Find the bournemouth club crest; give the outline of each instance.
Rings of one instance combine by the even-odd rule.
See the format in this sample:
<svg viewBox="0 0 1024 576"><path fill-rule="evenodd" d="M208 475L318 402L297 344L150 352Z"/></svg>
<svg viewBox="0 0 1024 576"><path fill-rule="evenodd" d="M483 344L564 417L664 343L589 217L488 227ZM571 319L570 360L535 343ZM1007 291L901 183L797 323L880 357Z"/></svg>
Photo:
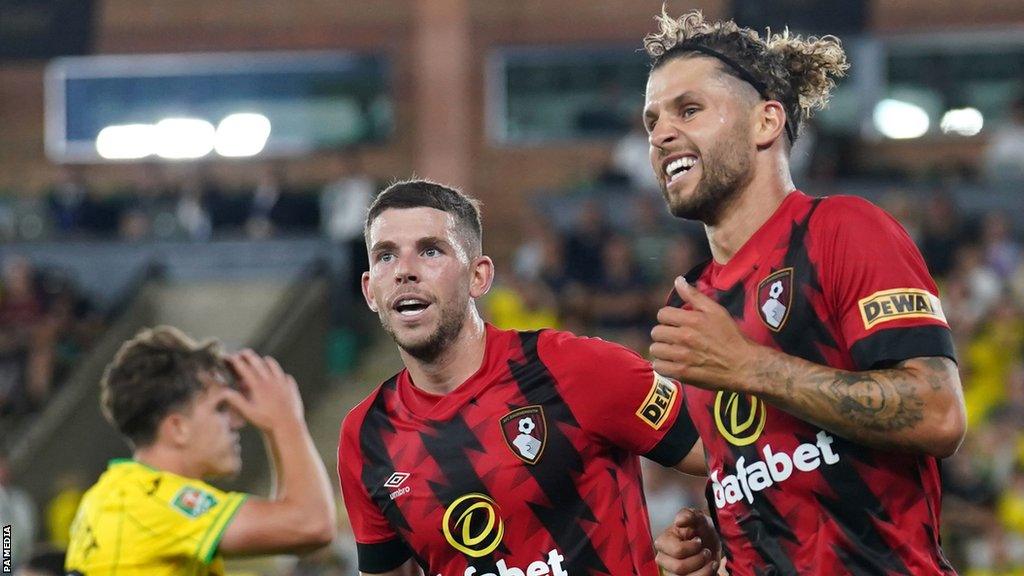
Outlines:
<svg viewBox="0 0 1024 576"><path fill-rule="evenodd" d="M546 441L546 423L542 407L538 405L533 405L514 410L501 418L500 423L503 435L509 447L515 455L527 463L532 465L539 461L544 449Z"/></svg>
<svg viewBox="0 0 1024 576"><path fill-rule="evenodd" d="M790 267L774 272L759 283L757 292L758 296L757 302L759 314L763 322L772 330L776 332L780 331L787 319L792 305L793 279L793 268Z"/></svg>

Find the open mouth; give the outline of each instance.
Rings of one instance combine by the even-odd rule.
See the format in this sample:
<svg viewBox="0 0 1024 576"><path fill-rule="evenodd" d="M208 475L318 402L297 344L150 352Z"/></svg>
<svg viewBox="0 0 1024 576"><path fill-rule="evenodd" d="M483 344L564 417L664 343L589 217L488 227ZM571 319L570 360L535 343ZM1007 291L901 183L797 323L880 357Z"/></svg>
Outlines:
<svg viewBox="0 0 1024 576"><path fill-rule="evenodd" d="M698 160L696 156L689 155L677 158L669 162L664 165L664 171L667 184L673 183L687 173L697 164Z"/></svg>
<svg viewBox="0 0 1024 576"><path fill-rule="evenodd" d="M414 317L419 315L430 306L430 303L422 299L414 297L405 297L397 300L392 308L404 317Z"/></svg>

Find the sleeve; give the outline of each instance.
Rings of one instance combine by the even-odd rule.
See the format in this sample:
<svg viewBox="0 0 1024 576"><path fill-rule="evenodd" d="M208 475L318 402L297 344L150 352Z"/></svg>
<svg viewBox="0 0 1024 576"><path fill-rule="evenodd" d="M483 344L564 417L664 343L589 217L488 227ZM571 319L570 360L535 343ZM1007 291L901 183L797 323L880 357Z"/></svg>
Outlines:
<svg viewBox="0 0 1024 576"><path fill-rule="evenodd" d="M685 409L680 384L654 372L649 362L625 347L595 338L581 338L562 332L545 331L538 350L543 361L553 373L559 388L580 425L589 434L609 444L646 457L665 466L674 466L688 454L698 439L697 430Z"/></svg>
<svg viewBox="0 0 1024 576"><path fill-rule="evenodd" d="M196 559L204 564L208 564L213 560L224 532L248 497L243 493L222 491L199 480L188 480L164 476L156 495L160 502L156 503L160 511L141 509L136 518L142 526L151 525L153 533L166 535L169 540L165 543L168 549L174 548L178 554Z"/></svg>
<svg viewBox="0 0 1024 576"><path fill-rule="evenodd" d="M370 496L361 480L363 457L359 444L359 432L364 406L360 405L347 416L342 425L338 455L338 472L340 486L345 506L357 545L358 567L361 572L372 573L383 573L397 568L412 556L404 540L394 529Z"/></svg>
<svg viewBox="0 0 1024 576"><path fill-rule="evenodd" d="M823 200L816 218L822 252L818 258L826 302L831 309L857 369L863 370L882 367L910 358L930 356L943 356L956 360L952 338L938 295L938 290L919 251L900 224L883 210L860 198L838 197Z"/></svg>

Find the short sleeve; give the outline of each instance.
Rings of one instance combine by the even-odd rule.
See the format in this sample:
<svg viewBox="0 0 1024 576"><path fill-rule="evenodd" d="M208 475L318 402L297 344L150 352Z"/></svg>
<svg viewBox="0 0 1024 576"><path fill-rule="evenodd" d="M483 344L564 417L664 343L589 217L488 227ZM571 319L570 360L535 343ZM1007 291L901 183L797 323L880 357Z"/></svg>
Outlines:
<svg viewBox="0 0 1024 576"><path fill-rule="evenodd" d="M934 282L919 251L901 225L887 213L863 199L851 197L835 197L822 200L812 221L814 237L821 239L814 244L821 250L817 260L822 263L820 270L826 301L839 325L839 329L857 368L863 370L885 366L914 357L943 356L956 360L952 339Z"/></svg>
<svg viewBox="0 0 1024 576"><path fill-rule="evenodd" d="M342 426L338 456L338 471L340 487L357 546L359 571L369 573L383 573L398 567L412 556L404 541L387 520L367 492L361 479L363 462L363 456L359 444L359 429L365 407L361 404L347 416Z"/></svg>
<svg viewBox="0 0 1024 576"><path fill-rule="evenodd" d="M645 456L665 466L674 466L688 454L696 442L698 433L683 405L682 390L679 383L655 373L649 362L625 347L595 338L580 338L564 332L544 331L539 347L540 358L551 370L571 410L585 431L605 442L636 454Z"/></svg>
<svg viewBox="0 0 1024 576"><path fill-rule="evenodd" d="M165 475L156 494L156 500L150 500L151 507L134 511L135 520L142 526L149 526L154 533L167 534L169 538L165 545L170 549L177 548L176 555L192 557L204 564L208 564L213 560L225 530L246 500L247 494L221 491L201 481L184 479Z"/></svg>

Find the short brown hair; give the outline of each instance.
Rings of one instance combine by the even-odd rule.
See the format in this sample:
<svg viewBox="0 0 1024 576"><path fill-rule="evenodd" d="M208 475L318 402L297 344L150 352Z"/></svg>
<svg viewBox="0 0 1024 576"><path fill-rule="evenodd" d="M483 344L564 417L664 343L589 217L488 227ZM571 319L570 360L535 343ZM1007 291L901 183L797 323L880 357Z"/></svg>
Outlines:
<svg viewBox="0 0 1024 576"><path fill-rule="evenodd" d="M211 339L198 342L170 325L144 329L122 345L112 361L105 369L101 382L101 405L105 418L135 447L147 446L154 441L160 422L171 412L185 408L207 386L199 376L219 372L229 379L231 374L224 359L219 341Z"/></svg>
<svg viewBox="0 0 1024 576"><path fill-rule="evenodd" d="M725 72L750 84L767 100L775 100L783 104L787 117L786 131L791 143L796 139L804 121L816 110L825 107L838 78L845 76L849 64L839 39L830 35L804 38L790 34L788 29L776 34L767 33L763 40L755 30L738 26L734 21L706 22L699 9L689 12L678 18L672 18L664 11L655 18L659 25L659 32L648 34L644 39L644 47L652 62L652 72L668 61L684 55L704 55L719 59Z"/></svg>
<svg viewBox="0 0 1024 576"><path fill-rule="evenodd" d="M375 219L386 210L424 207L436 209L451 214L464 237L468 255L474 257L482 254L482 226L480 214L480 201L454 188L426 180L419 179L396 182L380 193L369 208L364 228L364 237L369 247L369 230Z"/></svg>

